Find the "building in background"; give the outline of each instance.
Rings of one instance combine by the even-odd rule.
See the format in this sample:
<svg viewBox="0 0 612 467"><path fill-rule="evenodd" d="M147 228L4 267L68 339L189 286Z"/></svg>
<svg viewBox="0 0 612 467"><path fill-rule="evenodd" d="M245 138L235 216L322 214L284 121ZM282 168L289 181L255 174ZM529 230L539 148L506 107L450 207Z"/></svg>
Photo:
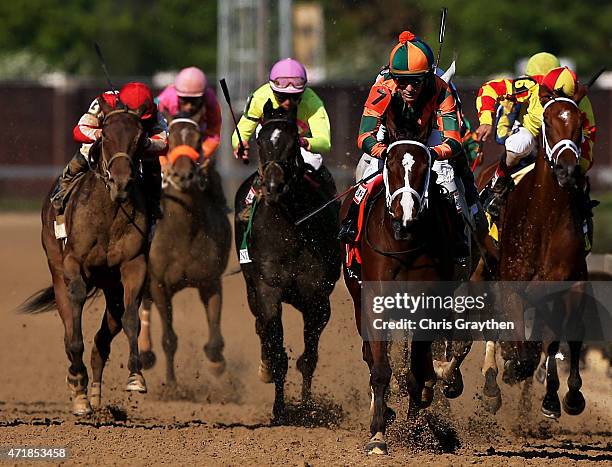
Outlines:
<svg viewBox="0 0 612 467"><path fill-rule="evenodd" d="M298 3L293 8L293 41L295 53L295 58L305 65L308 73L308 78L310 83L318 83L326 80L325 57L325 33L323 9L319 3L311 2L307 3Z"/></svg>

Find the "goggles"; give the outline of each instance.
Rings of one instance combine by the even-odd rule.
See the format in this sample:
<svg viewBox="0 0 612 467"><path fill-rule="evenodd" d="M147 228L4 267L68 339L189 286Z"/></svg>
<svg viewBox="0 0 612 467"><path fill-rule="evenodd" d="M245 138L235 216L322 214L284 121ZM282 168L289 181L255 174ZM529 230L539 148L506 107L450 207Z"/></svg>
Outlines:
<svg viewBox="0 0 612 467"><path fill-rule="evenodd" d="M281 89L285 89L289 87L293 87L299 89L303 88L306 84L306 80L301 77L278 77L277 79L271 80L277 88Z"/></svg>
<svg viewBox="0 0 612 467"><path fill-rule="evenodd" d="M411 85L414 87L422 85L426 77L426 75L421 75L419 76L404 76L395 78L396 81L399 86L406 86Z"/></svg>
<svg viewBox="0 0 612 467"><path fill-rule="evenodd" d="M278 102L281 103L287 100L289 100L293 102L298 102L300 101L302 97L302 93L287 93L275 92L273 93Z"/></svg>

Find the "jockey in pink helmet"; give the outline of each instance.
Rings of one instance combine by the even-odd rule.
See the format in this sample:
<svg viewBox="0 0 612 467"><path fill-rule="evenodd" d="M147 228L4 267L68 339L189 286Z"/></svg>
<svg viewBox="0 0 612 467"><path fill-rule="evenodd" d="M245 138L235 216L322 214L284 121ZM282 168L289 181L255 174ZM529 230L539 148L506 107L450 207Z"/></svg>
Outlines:
<svg viewBox="0 0 612 467"><path fill-rule="evenodd" d="M156 99L160 110L169 120L179 114L184 117L192 118L199 124L202 132L202 143L201 148L203 157L207 158L213 155L217 149L220 141L221 125L221 110L214 91L208 85L206 77L203 71L196 67L189 67L181 70L176 77L174 84L166 87Z"/></svg>
<svg viewBox="0 0 612 467"><path fill-rule="evenodd" d="M323 154L329 153L331 146L331 139L329 118L322 101L312 89L307 87L307 73L305 68L298 60L287 58L276 62L271 69L268 82L262 85L248 98L245 110L238 124L238 129L242 138L244 153L240 148L237 132L233 132L232 141L235 158L249 159L249 141L263 117L264 105L270 100L274 108L281 107L287 109L297 105L297 122L300 139L300 153L306 165L308 177L322 186L321 192L330 197L335 193L335 185L330 173L323 164Z"/></svg>

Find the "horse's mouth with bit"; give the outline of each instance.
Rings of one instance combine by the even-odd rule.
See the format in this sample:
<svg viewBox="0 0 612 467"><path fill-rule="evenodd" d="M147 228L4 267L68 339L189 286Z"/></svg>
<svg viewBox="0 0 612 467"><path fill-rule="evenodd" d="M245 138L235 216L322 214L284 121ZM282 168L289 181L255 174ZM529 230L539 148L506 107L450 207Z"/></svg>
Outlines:
<svg viewBox="0 0 612 467"><path fill-rule="evenodd" d="M392 218L391 222L394 238L396 240L409 240L413 237L414 231L414 225L415 225L413 221L409 221L405 226L401 220L393 219Z"/></svg>

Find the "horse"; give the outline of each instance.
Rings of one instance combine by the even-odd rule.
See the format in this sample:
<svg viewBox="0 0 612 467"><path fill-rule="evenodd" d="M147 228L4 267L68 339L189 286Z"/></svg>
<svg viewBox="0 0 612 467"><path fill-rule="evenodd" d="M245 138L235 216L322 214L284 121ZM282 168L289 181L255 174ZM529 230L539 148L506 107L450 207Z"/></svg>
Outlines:
<svg viewBox="0 0 612 467"><path fill-rule="evenodd" d="M256 320L256 329L261 345L261 358L258 374L261 381L275 384L275 395L273 407L273 424L281 424L287 421L284 393L284 386L288 365L288 358L283 344L282 303L290 304L302 313L304 324L304 353L297 359L297 367L303 377L301 396L303 404L311 400L311 386L318 359L318 347L320 336L328 322L331 311L329 296L340 276L341 251L339 242L336 238L339 226L337 202L297 227L295 222L304 213L312 211L322 203L321 195L304 176L304 162L300 154L296 107L274 109L269 99L264 106L262 126L256 139L259 156L259 169L240 186L235 197L235 236L236 248L241 260L241 268L246 284L249 307ZM245 207L245 200L257 176L262 189L251 206L250 222L242 221L239 214Z"/></svg>
<svg viewBox="0 0 612 467"><path fill-rule="evenodd" d="M96 151L100 153L98 165L84 174L68 200L65 216L69 235L65 241L56 239L54 228L55 213L48 196L42 208L42 241L54 285L35 294L20 307L23 312L32 313L47 311L57 307L65 329L65 350L70 361L67 382L72 394L72 412L76 415L86 415L101 407L102 374L110 352L111 340L123 329L127 335L129 347L127 391L144 393L147 389L140 365L137 340L140 325L138 313L146 271L146 255L149 226L147 221L144 189L137 173L141 145L145 136L140 120L144 106L135 111L123 107L120 103L115 109L103 100L98 99L104 115L101 142ZM99 329L95 336L91 359L93 380L88 400L88 373L83 361L84 346L81 321L84 302L97 289L102 289L106 303L106 309Z"/></svg>
<svg viewBox="0 0 612 467"><path fill-rule="evenodd" d="M543 106L542 126L535 166L509 194L500 219L499 261L496 277L503 281L570 281L576 283L565 296L555 304L558 323L582 307L582 287L588 278L582 228L582 181L579 166L583 116L577 104L586 92L581 88L573 99L554 95L544 87L540 87L540 99ZM540 342L509 341L501 343L504 360L504 381L512 384L532 377L539 361ZM559 386L555 356L559 348L559 341L544 342L544 350L547 356L546 377L546 394L542 403L542 413L548 418L558 418L561 414L561 405L557 393ZM563 400L563 408L567 414L578 415L584 410L585 401L580 389L582 384L579 372L581 341L570 342L570 372L568 380L568 391ZM497 381L496 346L494 341L487 341L483 371L485 386L483 392L485 399L494 400L492 411L496 411L501 403L501 396ZM522 320L522 302L515 296L509 313Z"/></svg>
<svg viewBox="0 0 612 467"><path fill-rule="evenodd" d="M430 149L422 143L425 139L413 131L401 131L389 126L390 143L383 171L384 187L379 193L374 192L364 215L362 231L357 240L361 262L361 280L382 283L389 281L452 281L454 273L452 242L447 241L451 232L443 226L450 224L444 201L436 183L431 183L432 159ZM370 440L365 447L367 454L387 454L386 427L395 417L395 413L386 403L392 371L388 354L388 336L372 330L370 324L377 317L369 307L362 308L361 284L358 278L349 272L345 264L344 279L353 301L357 329L363 341L362 355L370 370L371 404ZM400 384L405 386L410 396L409 414L413 415L418 409L430 406L433 398L433 389L438 376L452 380L451 384L460 385L459 365L469 350L469 346L460 353L454 348L452 367L445 363L434 366L430 340L417 340L413 338L411 345L411 368L405 370ZM341 216L345 216L354 197L349 195L341 207ZM352 245L343 245L348 255ZM457 387L456 396L461 393L462 388Z"/></svg>
<svg viewBox="0 0 612 467"><path fill-rule="evenodd" d="M151 349L149 313L152 300L159 311L163 328L163 346L166 357L166 383L170 386L175 385L174 358L177 347L177 337L172 325L173 316L172 297L179 291L188 287L198 288L200 298L206 309L209 332L209 337L204 349L212 374L219 375L225 371L225 360L223 356L224 341L220 329L222 298L222 275L227 265L231 241L231 227L223 206L213 200L209 181L211 176L217 176L209 158L200 163L201 130L195 120L180 116L171 120L169 126L169 148L168 163L164 165L164 176L162 198L163 218L157 222L151 245L148 272L149 296L145 298L140 316L143 322L139 342L144 369L150 368L155 363L155 355Z"/></svg>

